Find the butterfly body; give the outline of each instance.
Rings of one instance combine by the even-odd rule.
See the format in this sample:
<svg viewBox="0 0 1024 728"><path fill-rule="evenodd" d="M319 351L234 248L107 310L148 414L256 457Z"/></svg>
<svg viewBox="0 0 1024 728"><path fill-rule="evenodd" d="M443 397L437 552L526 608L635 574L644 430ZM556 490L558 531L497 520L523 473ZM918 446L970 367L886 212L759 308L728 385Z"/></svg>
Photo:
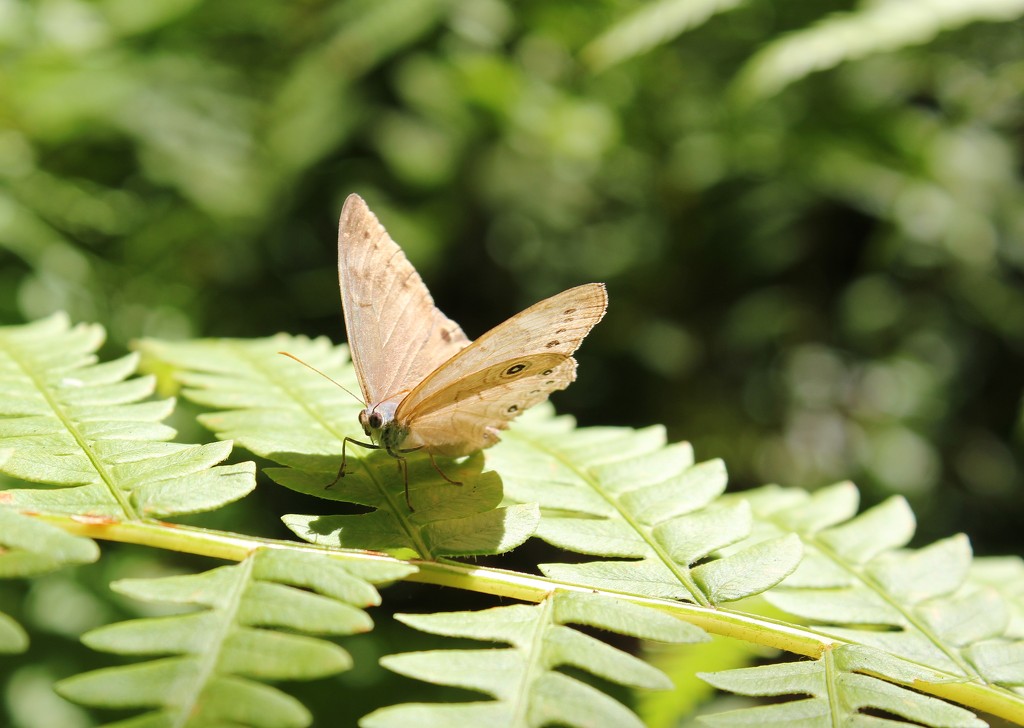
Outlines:
<svg viewBox="0 0 1024 728"><path fill-rule="evenodd" d="M369 444L346 438L346 442L385 450L403 464L402 454L420 449L431 455L462 456L493 445L515 417L575 380L576 362L571 355L604 313L608 300L603 284L587 284L559 293L532 306L472 341L436 307L421 278L360 197L351 194L344 205L339 226L339 282L351 356L366 406L358 417Z"/></svg>

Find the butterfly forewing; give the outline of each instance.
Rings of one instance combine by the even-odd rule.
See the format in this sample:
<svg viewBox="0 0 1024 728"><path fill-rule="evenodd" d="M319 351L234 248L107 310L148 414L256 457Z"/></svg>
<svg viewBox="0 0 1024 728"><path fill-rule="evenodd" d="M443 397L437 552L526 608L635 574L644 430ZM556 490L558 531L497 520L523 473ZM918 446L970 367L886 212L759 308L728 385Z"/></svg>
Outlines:
<svg viewBox="0 0 1024 728"><path fill-rule="evenodd" d="M438 309L420 277L403 253L359 196L351 194L346 201L340 219L338 254L339 281L347 334L352 358L362 392L367 404L372 405L414 388L470 342L461 328Z"/></svg>
<svg viewBox="0 0 1024 728"><path fill-rule="evenodd" d="M556 355L569 358L592 328L603 317L607 304L607 296L603 284L592 283L573 288L537 303L492 329L468 346L462 349L414 388L398 407L394 417L412 430L418 427L424 412L421 408L436 397L452 399L445 391L467 378L473 379L495 367L497 363L523 361L539 355ZM541 388L545 396L570 384L576 368L573 360L572 376L566 381ZM482 397L487 403L494 394L488 392ZM496 386L506 386L501 381ZM465 407L473 406L468 401Z"/></svg>

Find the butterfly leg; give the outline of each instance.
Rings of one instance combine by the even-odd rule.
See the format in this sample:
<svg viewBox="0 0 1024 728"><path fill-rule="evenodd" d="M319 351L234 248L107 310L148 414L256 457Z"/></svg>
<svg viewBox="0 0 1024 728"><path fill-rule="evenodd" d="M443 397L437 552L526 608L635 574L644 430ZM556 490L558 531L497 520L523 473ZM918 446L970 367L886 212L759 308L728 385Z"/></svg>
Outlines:
<svg viewBox="0 0 1024 728"><path fill-rule="evenodd" d="M414 511L410 496L408 478L408 466L407 461L404 457L396 456L401 472L402 470L404 485L404 493L407 505L410 512Z"/></svg>
<svg viewBox="0 0 1024 728"><path fill-rule="evenodd" d="M428 456L433 467L441 476L444 480L453 485L460 486L462 485L462 482L453 480L442 471L440 467L436 463L433 454L428 452Z"/></svg>
<svg viewBox="0 0 1024 728"><path fill-rule="evenodd" d="M381 449L380 446L370 443L365 443L350 437L346 436L343 441L343 447L341 463L336 477L325 488L329 488L334 485L347 474L345 470L347 459L346 449L349 442L367 449Z"/></svg>
<svg viewBox="0 0 1024 728"><path fill-rule="evenodd" d="M436 463L433 454L428 451L427 454L433 467L441 476L444 480L453 485L461 486L462 482L453 480L444 473ZM425 446L418 446L418 447L399 450L396 452L403 454L414 452L421 450ZM394 457L399 457L399 455L389 450L388 452Z"/></svg>
<svg viewBox="0 0 1024 728"><path fill-rule="evenodd" d="M401 453L411 452L420 448L414 448L407 450L394 450L389 447L385 448L389 455L396 459L397 466L403 477L405 499L410 512L414 512L414 507L412 506L408 481L408 468L407 459L403 457Z"/></svg>

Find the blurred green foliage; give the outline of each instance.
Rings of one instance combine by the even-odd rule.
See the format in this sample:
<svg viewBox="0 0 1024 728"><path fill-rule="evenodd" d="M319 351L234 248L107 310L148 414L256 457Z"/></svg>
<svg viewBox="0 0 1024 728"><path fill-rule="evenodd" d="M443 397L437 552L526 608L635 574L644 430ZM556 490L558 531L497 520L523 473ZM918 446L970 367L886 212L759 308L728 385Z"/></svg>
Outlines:
<svg viewBox="0 0 1024 728"><path fill-rule="evenodd" d="M666 424L673 439L690 439L700 458L724 457L737 487L773 481L810 487L852 477L875 499L904 492L919 511L921 540L966 529L980 552L1021 552L1024 496L1021 399L1024 343L1024 187L1021 174L1024 109L1024 0L881 0L865 3L749 0L526 0L365 0L272 2L252 0L0 0L0 324L35 319L58 309L109 328L109 353L122 352L135 337L254 336L277 331L343 336L334 270L336 216L347 193L362 193L423 274L441 307L473 336L545 295L593 279L609 283L610 313L581 350L580 380L555 402L586 424Z"/></svg>

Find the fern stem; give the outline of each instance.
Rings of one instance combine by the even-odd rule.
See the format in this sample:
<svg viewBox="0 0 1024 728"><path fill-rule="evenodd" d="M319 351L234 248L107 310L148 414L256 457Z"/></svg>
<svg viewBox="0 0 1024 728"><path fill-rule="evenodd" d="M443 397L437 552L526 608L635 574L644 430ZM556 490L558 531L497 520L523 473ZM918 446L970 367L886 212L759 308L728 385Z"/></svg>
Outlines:
<svg viewBox="0 0 1024 728"><path fill-rule="evenodd" d="M839 671L836 666L834 656L831 648L824 651L823 657L826 689L828 694L828 704L831 710L831 725L839 725L843 724L841 692L842 692L835 682Z"/></svg>

